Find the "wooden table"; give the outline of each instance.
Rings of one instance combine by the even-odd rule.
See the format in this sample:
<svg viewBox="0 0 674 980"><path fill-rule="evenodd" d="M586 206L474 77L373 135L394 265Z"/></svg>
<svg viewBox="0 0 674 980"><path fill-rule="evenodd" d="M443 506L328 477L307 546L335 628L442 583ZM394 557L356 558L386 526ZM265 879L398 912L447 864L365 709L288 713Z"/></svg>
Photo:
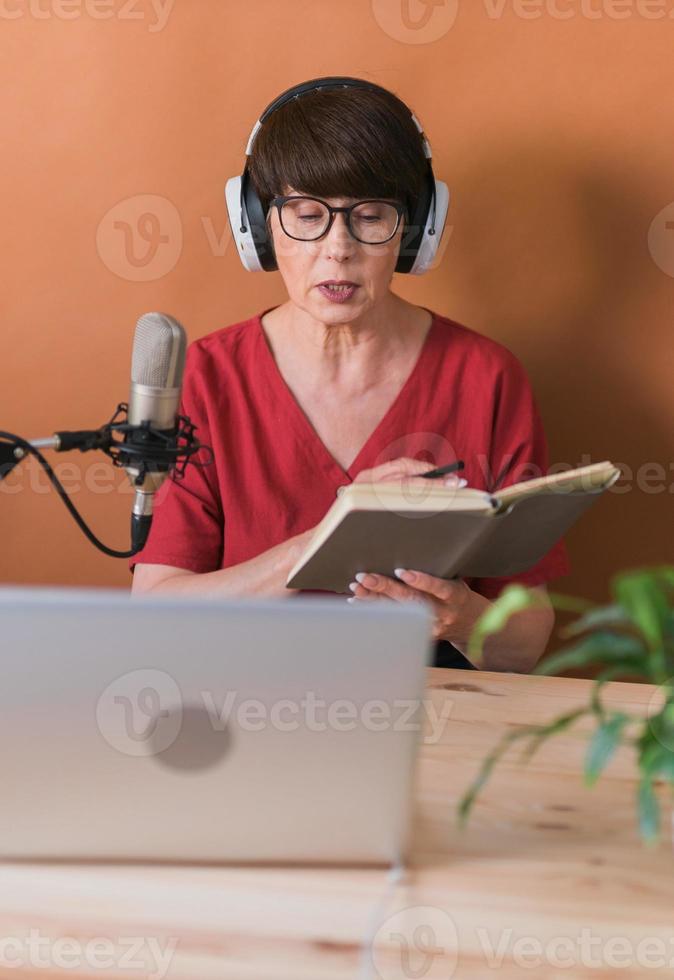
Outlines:
<svg viewBox="0 0 674 980"><path fill-rule="evenodd" d="M587 699L589 680L433 669L429 689L437 710L450 711L441 740L423 746L419 773L413 866L398 883L384 870L253 869L200 867L5 864L0 867L0 977L177 978L184 980L394 980L409 978L486 978L499 966L498 978L582 978L671 976L674 971L674 854L668 835L656 849L641 845L635 826L635 768L630 750L621 748L596 788L585 789L580 775L588 725L552 740L524 767L513 751L493 774L464 833L455 828L455 806L484 756L503 732L526 723L543 722ZM606 687L605 702L643 714L654 691L650 686L614 682ZM669 818L668 800L663 791L664 814Z"/></svg>

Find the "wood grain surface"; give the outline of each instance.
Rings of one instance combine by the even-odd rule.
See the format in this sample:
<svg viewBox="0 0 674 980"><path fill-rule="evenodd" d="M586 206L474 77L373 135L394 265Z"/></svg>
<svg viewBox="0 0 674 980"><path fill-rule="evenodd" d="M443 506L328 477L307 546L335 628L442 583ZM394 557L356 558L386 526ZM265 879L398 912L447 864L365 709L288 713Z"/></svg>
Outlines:
<svg viewBox="0 0 674 980"><path fill-rule="evenodd" d="M631 750L621 747L598 785L590 789L582 784L582 765L590 724L585 722L543 746L527 765L520 764L520 750L511 750L480 796L466 831L456 828L456 804L487 752L503 733L517 726L542 722L587 700L588 680L434 669L429 674L429 697L445 722L440 733L426 732L418 770L414 841L410 864L400 876L374 869L265 868L6 863L0 866L0 976L206 980L403 980L410 978L501 978L583 978L671 976L674 971L674 858L669 829L671 806L664 786L659 789L666 823L662 843L648 848L638 838L635 816L636 771ZM607 684L605 702L643 717L656 693L649 685L617 683ZM353 801L353 819L358 820L358 800Z"/></svg>

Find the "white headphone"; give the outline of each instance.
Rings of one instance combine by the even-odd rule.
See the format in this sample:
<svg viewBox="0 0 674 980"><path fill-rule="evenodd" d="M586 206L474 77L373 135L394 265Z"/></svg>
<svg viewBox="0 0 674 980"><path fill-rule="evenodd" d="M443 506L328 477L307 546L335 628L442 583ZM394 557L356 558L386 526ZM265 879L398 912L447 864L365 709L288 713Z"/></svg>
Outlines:
<svg viewBox="0 0 674 980"><path fill-rule="evenodd" d="M430 146L419 121L407 106L398 100L410 114L421 137L424 152L428 165L426 179L413 213L405 226L399 257L394 271L419 275L427 271L432 265L437 253L445 225L450 196L447 185L435 178L432 168ZM251 181L247 161L242 175L230 178L226 183L225 193L229 222L241 261L246 271L273 271L278 269L268 231L264 209ZM257 133L268 117L278 108L292 99L314 90L356 87L393 94L377 85L365 80L347 77L326 77L311 80L288 89L268 105L251 131L246 148L246 158L250 157Z"/></svg>

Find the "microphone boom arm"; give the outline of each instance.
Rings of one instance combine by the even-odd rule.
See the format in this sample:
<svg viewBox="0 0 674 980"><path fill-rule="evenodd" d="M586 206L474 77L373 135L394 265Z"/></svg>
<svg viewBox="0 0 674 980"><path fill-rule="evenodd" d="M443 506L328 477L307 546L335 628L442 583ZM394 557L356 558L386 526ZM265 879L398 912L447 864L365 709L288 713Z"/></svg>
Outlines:
<svg viewBox="0 0 674 980"><path fill-rule="evenodd" d="M148 476L162 470L174 473L177 479L183 479L188 463L198 466L210 465L213 459L212 449L197 442L194 436L196 428L187 416L177 415L175 429L168 431L156 429L148 421L134 426L126 420L118 420L121 415L128 415L128 403L120 403L109 422L96 430L61 431L46 439L28 441L12 433L0 431L0 481L26 456L34 455L79 527L92 544L108 556L118 558L130 558L142 548L137 539L129 551L119 551L109 548L96 537L81 517L40 448L51 448L58 452L99 450L105 453L116 468L132 468L136 474L133 483L140 488ZM203 449L207 450L212 457L203 462L191 458Z"/></svg>

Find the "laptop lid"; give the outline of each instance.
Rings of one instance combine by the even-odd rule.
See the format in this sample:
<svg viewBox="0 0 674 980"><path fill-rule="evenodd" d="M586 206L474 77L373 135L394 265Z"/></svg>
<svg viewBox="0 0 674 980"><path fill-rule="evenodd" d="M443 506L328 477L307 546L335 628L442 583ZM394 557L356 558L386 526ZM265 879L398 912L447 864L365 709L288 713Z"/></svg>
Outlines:
<svg viewBox="0 0 674 980"><path fill-rule="evenodd" d="M420 604L377 603L350 606L341 598L296 597L279 600L221 600L129 595L116 591L1 588L0 627L3 683L0 687L0 773L5 790L0 808L0 856L29 857L250 862L392 863L400 858L408 834L414 757L421 730L425 670L432 653L430 613Z"/></svg>

